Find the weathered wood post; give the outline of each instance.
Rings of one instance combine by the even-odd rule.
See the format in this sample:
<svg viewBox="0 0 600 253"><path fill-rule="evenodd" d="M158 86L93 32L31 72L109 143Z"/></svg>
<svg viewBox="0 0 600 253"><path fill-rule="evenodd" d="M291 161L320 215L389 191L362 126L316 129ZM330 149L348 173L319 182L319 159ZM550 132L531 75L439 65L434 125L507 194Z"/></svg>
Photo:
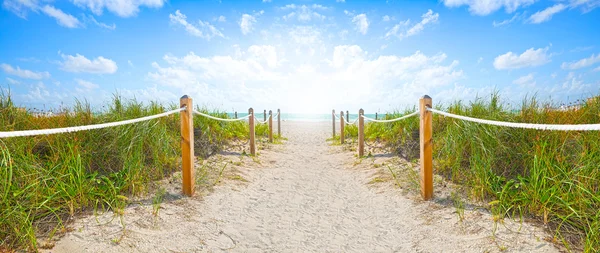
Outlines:
<svg viewBox="0 0 600 253"><path fill-rule="evenodd" d="M269 143L273 143L273 119L272 110L269 110L269 117L268 121L269 127L269 134L268 139L269 137Z"/></svg>
<svg viewBox="0 0 600 253"><path fill-rule="evenodd" d="M238 118L237 114L237 110L235 113L234 111L234 118L237 119Z"/></svg>
<svg viewBox="0 0 600 253"><path fill-rule="evenodd" d="M265 109L264 111L263 115L263 119L264 117L263 122L266 122L267 118L266 119L267 115L266 117L267 114Z"/></svg>
<svg viewBox="0 0 600 253"><path fill-rule="evenodd" d="M375 120L378 120L378 113L376 111L375 116Z"/></svg>
<svg viewBox="0 0 600 253"><path fill-rule="evenodd" d="M332 123L333 121L332 126L332 137L335 138L335 110L332 110Z"/></svg>
<svg viewBox="0 0 600 253"><path fill-rule="evenodd" d="M194 146L193 111L193 99L185 95L180 98L180 108L185 107L187 108L180 113L181 123L181 138L182 160L182 189L185 196L193 196L195 191L194 168Z"/></svg>
<svg viewBox="0 0 600 253"><path fill-rule="evenodd" d="M364 156L364 118L361 116L364 115L364 110L362 109L359 110L358 119L358 124L359 122L358 129L358 154L359 158Z"/></svg>
<svg viewBox="0 0 600 253"><path fill-rule="evenodd" d="M420 138L420 155L421 193L424 200L430 200L433 196L433 181L432 158L432 113L426 109L432 107L432 98L426 95L419 100L420 118L420 130L419 134Z"/></svg>
<svg viewBox="0 0 600 253"><path fill-rule="evenodd" d="M251 155L255 155L256 154L255 139L255 121L254 112L253 108L249 108L248 113L250 115L249 120L249 133L250 151Z"/></svg>
<svg viewBox="0 0 600 253"><path fill-rule="evenodd" d="M346 121L348 123L350 123L350 115L348 109L346 112L346 118L347 116Z"/></svg>
<svg viewBox="0 0 600 253"><path fill-rule="evenodd" d="M277 109L277 116L278 132L278 136L281 137L281 116L280 109Z"/></svg>
<svg viewBox="0 0 600 253"><path fill-rule="evenodd" d="M344 114L343 109L340 113L340 143L343 144L344 144L345 137L344 134L344 125L346 124L344 118Z"/></svg>

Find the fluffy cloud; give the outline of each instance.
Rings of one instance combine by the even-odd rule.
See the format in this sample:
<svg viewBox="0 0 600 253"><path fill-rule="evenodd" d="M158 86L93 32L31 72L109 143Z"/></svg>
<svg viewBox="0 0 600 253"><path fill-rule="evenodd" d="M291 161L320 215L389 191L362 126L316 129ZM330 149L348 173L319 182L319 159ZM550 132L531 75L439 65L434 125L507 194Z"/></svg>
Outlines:
<svg viewBox="0 0 600 253"><path fill-rule="evenodd" d="M7 77L6 79L9 84L14 85L20 84L22 82Z"/></svg>
<svg viewBox="0 0 600 253"><path fill-rule="evenodd" d="M263 14L264 12L265 11L261 11L253 15L247 14L243 14L239 22L240 27L242 34L246 35L250 33L253 29L254 24L257 22L257 17Z"/></svg>
<svg viewBox="0 0 600 253"><path fill-rule="evenodd" d="M313 20L325 20L325 16L315 11L316 10L327 10L328 8L321 5L316 4L310 5L301 5L289 4L279 9L286 10L294 10L282 18L285 20L290 20L295 18L299 21L305 22Z"/></svg>
<svg viewBox="0 0 600 253"><path fill-rule="evenodd" d="M493 64L495 68L499 70L508 69L516 69L520 68L529 67L539 66L550 62L550 55L547 54L549 47L536 49L532 48L527 50L523 53L519 55L512 52L508 52L502 55L496 57Z"/></svg>
<svg viewBox="0 0 600 253"><path fill-rule="evenodd" d="M217 20L219 21L217 22L226 22L226 17L221 15L222 16L219 16Z"/></svg>
<svg viewBox="0 0 600 253"><path fill-rule="evenodd" d="M590 57L579 60L579 61L567 63L568 62L563 62L561 66L562 69L574 70L590 66L596 63L600 62L600 54L596 55L594 54L590 56Z"/></svg>
<svg viewBox="0 0 600 253"><path fill-rule="evenodd" d="M208 22L205 22L201 20L198 21L199 27L197 27L192 24L187 22L187 17L178 10L176 10L175 14L170 14L169 17L172 24L180 25L183 26L188 33L194 36L209 40L215 36L224 38L224 35L216 28Z"/></svg>
<svg viewBox="0 0 600 253"><path fill-rule="evenodd" d="M80 73L81 72L99 74L112 74L116 72L118 68L116 63L110 59L105 58L100 56L95 59L91 60L82 55L78 54L74 56L68 55L62 55L63 61L61 64L63 70L70 72Z"/></svg>
<svg viewBox="0 0 600 253"><path fill-rule="evenodd" d="M527 86L531 87L535 86L536 82L534 81L534 77L533 73L530 73L530 74L523 76L520 77L513 81L513 84L516 84L522 86Z"/></svg>
<svg viewBox="0 0 600 253"><path fill-rule="evenodd" d="M50 74L47 72L36 72L29 70L22 69L18 66L15 68L8 64L2 63L4 64L0 64L0 68L6 73L10 75L14 75L22 78L40 80L40 79L49 78Z"/></svg>
<svg viewBox="0 0 600 253"><path fill-rule="evenodd" d="M90 90L94 89L99 88L99 85L96 84L89 81L84 80L80 79L75 79L76 83L81 87L87 90Z"/></svg>
<svg viewBox="0 0 600 253"><path fill-rule="evenodd" d="M352 20L352 21L356 27L355 29L364 35L367 33L369 25L369 22L367 17L366 14L362 13L364 14L359 14L353 17Z"/></svg>
<svg viewBox="0 0 600 253"><path fill-rule="evenodd" d="M137 15L139 11L140 7L161 8L166 1L164 0L71 0L74 4L80 7L90 9L94 14L98 15L102 15L104 8L120 17L129 17Z"/></svg>
<svg viewBox="0 0 600 253"><path fill-rule="evenodd" d="M561 12L567 8L567 6L563 4L557 4L540 11L539 11L530 16L529 21L530 22L536 24L542 23L550 20L554 14Z"/></svg>
<svg viewBox="0 0 600 253"><path fill-rule="evenodd" d="M403 21L399 23L393 27L386 33L385 38L389 37L393 35L401 39L419 34L422 30L423 31L426 25L436 23L439 18L439 14L435 12L434 14L432 10L428 10L426 13L421 16L422 20L418 23L409 28L408 28L410 24L410 20Z"/></svg>
<svg viewBox="0 0 600 253"><path fill-rule="evenodd" d="M358 45L349 45L335 46L324 59L317 55L311 58L293 59L281 59L279 51L285 49L268 45L255 45L232 56L216 56L204 57L191 53L180 57L165 55L163 64L153 63L154 71L148 73L148 79L159 85L164 85L177 89L182 94L189 94L204 104L219 105L225 101L231 106L242 109L249 105L261 108L272 108L276 105L289 112L304 110L316 112L328 110L335 106L353 108L357 104L370 105L370 110L380 107L399 106L403 104L414 104L420 96L427 93L433 94L463 78L463 72L458 67L458 61L445 62L447 57L444 53L428 56L418 51L411 55L405 56L388 55L371 58ZM329 94L343 92L343 99L332 101Z"/></svg>
<svg viewBox="0 0 600 253"><path fill-rule="evenodd" d="M62 10L54 8L54 7L49 5L45 5L45 6L41 8L41 11L47 15L56 19L58 24L65 27L72 28L76 28L81 26L81 24L79 20L73 16L69 14L64 13Z"/></svg>
<svg viewBox="0 0 600 253"><path fill-rule="evenodd" d="M487 15L496 11L504 7L507 13L511 13L521 7L525 7L532 4L537 0L442 0L447 7L459 7L464 5L469 6L469 11L473 14L483 16Z"/></svg>
<svg viewBox="0 0 600 253"><path fill-rule="evenodd" d="M386 15L382 17L382 21L385 22L391 21L391 20L390 16Z"/></svg>

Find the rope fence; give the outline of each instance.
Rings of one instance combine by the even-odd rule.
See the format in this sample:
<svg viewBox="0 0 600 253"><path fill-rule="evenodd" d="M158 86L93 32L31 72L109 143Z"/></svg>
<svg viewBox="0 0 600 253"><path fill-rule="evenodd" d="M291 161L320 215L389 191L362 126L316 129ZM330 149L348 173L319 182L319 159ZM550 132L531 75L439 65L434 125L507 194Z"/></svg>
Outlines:
<svg viewBox="0 0 600 253"><path fill-rule="evenodd" d="M364 138L364 121L375 123L389 123L404 120L419 115L420 162L420 174L421 194L424 200L430 200L433 196L433 161L432 152L433 140L432 113L469 122L504 127L550 131L600 131L600 124L581 124L577 125L569 124L543 124L525 123L507 122L475 118L455 114L438 110L433 108L431 97L426 95L419 99L419 110L397 118L391 119L387 119L387 114L385 120L379 120L377 112L374 119L364 115L364 110L360 109L357 120L352 123L345 121L343 110L338 118L333 110L333 135L335 138L335 123L336 119L340 121L340 138L342 145L344 142L344 125L358 122L358 156L363 158L365 144L371 148L381 148L373 145L379 141L372 143L367 143Z"/></svg>
<svg viewBox="0 0 600 253"><path fill-rule="evenodd" d="M99 124L80 126L69 127L49 129L29 130L20 131L16 131L0 132L0 138L20 137L42 135L46 135L64 133L69 133L81 131L91 130L118 126L131 124L163 117L186 110L185 107L154 115L133 119L115 122Z"/></svg>
<svg viewBox="0 0 600 253"><path fill-rule="evenodd" d="M180 108L165 112L143 117L121 121L81 126L48 129L30 130L8 131L0 132L0 138L23 137L30 136L68 133L126 125L156 119L178 113L180 113L181 125L182 170L182 190L185 195L189 196L193 196L195 191L194 166L194 135L193 116L194 114L214 120L226 122L231 122L240 121L248 119L249 123L250 136L246 142L240 145L244 145L250 144L250 154L256 155L255 140L255 136L254 113L251 107L247 116L237 118L237 111L233 119L216 117L193 109L193 104L192 99L186 95L180 98ZM273 143L273 118L272 111L269 111L269 117L267 118L265 109L265 120L261 122L260 120L256 119L259 123L269 123L269 142ZM278 133L281 137L280 118L280 111L278 108L276 116L278 123Z"/></svg>

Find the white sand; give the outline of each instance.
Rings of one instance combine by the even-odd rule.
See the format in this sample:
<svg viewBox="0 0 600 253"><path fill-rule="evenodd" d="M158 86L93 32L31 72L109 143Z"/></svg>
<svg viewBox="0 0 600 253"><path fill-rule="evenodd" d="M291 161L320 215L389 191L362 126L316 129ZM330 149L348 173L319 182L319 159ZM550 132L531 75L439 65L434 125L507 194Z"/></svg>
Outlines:
<svg viewBox="0 0 600 253"><path fill-rule="evenodd" d="M331 133L331 123L299 122L284 122L282 129L289 140L285 145L275 145L271 150L261 151L260 165L246 161L242 174L250 183L226 182L204 197L169 199L162 203L159 218L152 216L152 205L134 205L127 208L124 218L124 229L118 218L106 224L114 216L110 214L80 218L72 226L74 230L62 238L50 252L219 252L223 251L242 252L501 252L558 252L557 248L543 239L550 237L541 229L529 224L521 224L508 220L498 227L493 237L494 224L491 215L481 211L465 210L465 221L460 222L455 208L432 201L423 202L394 188L382 189L366 185L367 174L362 170L353 169L354 154L329 145L324 141Z"/></svg>

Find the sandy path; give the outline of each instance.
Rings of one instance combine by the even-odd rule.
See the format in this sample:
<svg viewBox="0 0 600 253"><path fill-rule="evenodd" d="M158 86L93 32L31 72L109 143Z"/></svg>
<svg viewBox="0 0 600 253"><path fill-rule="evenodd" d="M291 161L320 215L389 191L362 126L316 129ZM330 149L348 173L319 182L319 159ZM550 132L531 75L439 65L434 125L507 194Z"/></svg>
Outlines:
<svg viewBox="0 0 600 253"><path fill-rule="evenodd" d="M492 237L493 222L490 215L477 211L465 211L465 222L459 222L454 209L429 202L414 201L393 190L380 192L364 185L364 174L347 168L354 159L350 152L338 152L324 141L330 133L330 124L301 122L289 123L282 125L289 143L261 153L260 158L264 168L252 170L246 175L250 182L247 186L239 187L229 184L220 187L204 198L186 198L163 203L160 217L154 218L151 213L152 206L132 206L127 209L124 222L125 226L116 221L106 224L98 224L95 217L86 217L75 222L73 231L60 240L51 252L216 252L224 251L245 252L484 252L558 252L551 244L543 240L547 235L540 229L526 224L519 229L519 224L508 221L496 231L496 237ZM107 214L97 217L100 222L109 220L113 216Z"/></svg>

